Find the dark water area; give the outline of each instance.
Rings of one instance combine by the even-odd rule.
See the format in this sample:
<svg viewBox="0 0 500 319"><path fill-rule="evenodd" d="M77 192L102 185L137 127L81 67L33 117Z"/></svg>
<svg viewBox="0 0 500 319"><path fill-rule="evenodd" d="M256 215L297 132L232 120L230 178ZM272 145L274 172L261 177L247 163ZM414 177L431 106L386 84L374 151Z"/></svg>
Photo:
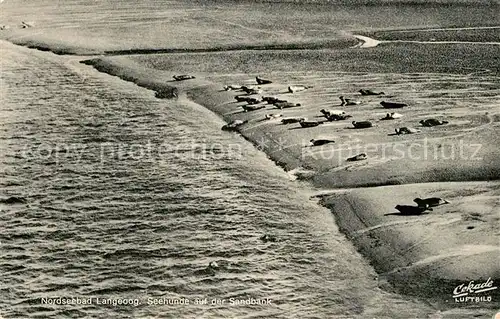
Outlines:
<svg viewBox="0 0 500 319"><path fill-rule="evenodd" d="M373 270L338 230L332 213L309 200L312 190L295 181L239 136L220 131L221 121L213 114L191 102L155 99L153 92L98 72L74 59L18 47L2 41L0 121L0 210L0 315L6 318L263 318L424 318L438 310L434 307L381 290ZM230 298L249 300L271 300L271 304L233 305ZM59 298L91 300L92 304L54 304ZM169 302L189 299L190 305L150 305L160 299ZM258 238L265 234L273 235L277 241L263 241ZM213 298L226 302L210 305ZM210 262L216 262L219 267L207 268ZM194 302L207 298L208 304Z"/></svg>

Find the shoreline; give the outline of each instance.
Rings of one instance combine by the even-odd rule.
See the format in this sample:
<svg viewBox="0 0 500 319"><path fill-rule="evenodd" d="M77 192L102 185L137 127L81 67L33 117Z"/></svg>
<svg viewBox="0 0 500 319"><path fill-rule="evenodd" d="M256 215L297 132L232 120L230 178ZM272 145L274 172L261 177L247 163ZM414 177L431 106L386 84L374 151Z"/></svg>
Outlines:
<svg viewBox="0 0 500 319"><path fill-rule="evenodd" d="M322 163L304 161L297 155L302 153L302 148L296 146L284 151L277 138L280 134L291 135L296 142L301 135L285 131L275 122L263 122L270 129L262 129L258 126L240 131L242 136L265 152L272 160L287 171L304 169L312 171L309 176L299 178L310 181L313 186L320 189L336 188L346 191L340 199L337 194L323 196L320 203L330 209L343 233L353 241L361 254L368 258L379 274L388 280L393 287L407 294L421 296L438 294L437 301L443 298L447 291L452 291L453 287L469 279L471 272L478 277L474 280L485 279L489 276L497 280L500 276L496 263L497 250L486 249L480 252L482 270L477 267L460 270L453 266L454 260L445 258L431 259L443 250L450 256L461 258L461 262L474 264L476 255L468 253L471 245L482 239L484 245L485 236L476 231L471 235L468 242L460 243L456 233L460 229L468 225L469 221L456 219L452 229L442 228L443 215L439 216L437 221L432 219L417 220L414 227L410 229L402 227L399 223L391 224L387 227L380 227L387 223L380 213L386 212L389 208L384 200L383 187L367 187L391 184L389 177L395 172L377 168L370 175L366 176L367 171L355 171L364 168L353 165L354 171L325 171ZM196 80L178 82L170 80L174 73L148 68L125 57L111 58L100 58L82 61L100 71L155 91L166 97L177 94L207 108L228 122L233 119L245 118L254 123L263 116L263 112L233 113L240 108L233 102L235 93L221 90L224 83L215 81L206 74L196 74ZM500 172L496 171L497 162L493 161L487 170L483 165L442 172L442 181L436 191L452 196L471 183L469 178L482 171L483 177L479 179L484 192L499 197L497 182L486 182L493 179L498 181ZM439 170L425 178L420 176L395 180L396 186L392 186L391 200L411 201L411 197L421 188L429 185L424 183L435 179L439 174ZM407 255L407 248L401 248L400 253L394 248L405 246L414 247L423 240L429 241L427 234L420 232L424 229L434 231L441 236L448 237L452 245L444 247L427 242L426 248ZM450 180L450 172L456 175L459 185L458 189L447 184ZM264 137L272 144L261 148L258 141ZM400 237L415 233L417 235L399 243ZM305 93L290 98L298 100L308 99ZM432 284L435 280L442 284L439 290L434 290ZM281 84L271 88L280 93L285 86ZM366 229L381 229L385 230L375 235ZM399 167L399 173L405 172L408 161ZM421 267L419 263L430 258L430 262ZM370 185L369 181L375 178L381 182ZM492 237L486 237L490 242L496 240ZM486 119L478 118L478 124ZM492 210L488 220L494 217ZM485 196L479 194L479 201ZM420 189L420 194L428 191ZM466 207L471 203L461 203ZM486 154L495 155L495 151ZM417 183L415 187L409 183ZM373 194L368 196L365 192Z"/></svg>

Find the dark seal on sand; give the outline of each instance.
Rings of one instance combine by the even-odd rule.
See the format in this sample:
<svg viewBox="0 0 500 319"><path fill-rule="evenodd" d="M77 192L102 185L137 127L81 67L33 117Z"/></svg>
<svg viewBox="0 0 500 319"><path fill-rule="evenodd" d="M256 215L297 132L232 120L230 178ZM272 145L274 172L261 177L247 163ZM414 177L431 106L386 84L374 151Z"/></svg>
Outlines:
<svg viewBox="0 0 500 319"><path fill-rule="evenodd" d="M272 82L272 81L265 79L261 78L257 76L256 79L257 84L261 85L266 84L271 84Z"/></svg>
<svg viewBox="0 0 500 319"><path fill-rule="evenodd" d="M379 103L385 108L400 108L407 107L408 105L404 103L393 102L389 102L383 101Z"/></svg>
<svg viewBox="0 0 500 319"><path fill-rule="evenodd" d="M346 161L352 162L353 161L357 161L366 160L367 158L367 154L365 153L361 153L352 157L347 158Z"/></svg>
<svg viewBox="0 0 500 319"><path fill-rule="evenodd" d="M310 142L313 146L319 146L331 143L335 143L335 141L331 139L311 139Z"/></svg>
<svg viewBox="0 0 500 319"><path fill-rule="evenodd" d="M352 125L357 129L368 128L372 127L374 125L369 121L359 121L361 122L352 121Z"/></svg>
<svg viewBox="0 0 500 319"><path fill-rule="evenodd" d="M300 124L302 128L306 128L315 127L323 123L324 122L312 121L300 120L299 123Z"/></svg>
<svg viewBox="0 0 500 319"><path fill-rule="evenodd" d="M196 77L194 76L189 75L185 74L183 75L174 75L173 78L177 81L181 81L190 79L194 79Z"/></svg>
<svg viewBox="0 0 500 319"><path fill-rule="evenodd" d="M431 119L422 120L419 122L422 126L426 127L430 127L442 125L450 123L447 121L443 121L431 118Z"/></svg>
<svg viewBox="0 0 500 319"><path fill-rule="evenodd" d="M220 128L224 131L236 131L238 127L248 122L248 120L243 121L241 120L235 120L231 122L221 127L223 128Z"/></svg>
<svg viewBox="0 0 500 319"><path fill-rule="evenodd" d="M419 215L425 213L427 210L432 211L432 208L429 208L428 204L423 207L418 206L402 205L396 205L395 208L403 215Z"/></svg>

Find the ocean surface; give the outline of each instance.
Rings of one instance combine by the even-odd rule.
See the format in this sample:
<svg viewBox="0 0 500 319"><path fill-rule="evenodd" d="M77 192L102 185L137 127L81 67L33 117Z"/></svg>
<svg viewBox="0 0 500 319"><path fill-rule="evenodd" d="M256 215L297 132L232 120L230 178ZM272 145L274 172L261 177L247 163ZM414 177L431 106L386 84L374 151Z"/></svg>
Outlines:
<svg viewBox="0 0 500 319"><path fill-rule="evenodd" d="M429 305L381 290L374 271L337 229L332 213L309 199L314 191L294 180L238 135L220 131L222 121L204 108L191 102L156 99L153 92L96 71L78 62L80 58L59 56L0 42L1 59L0 108L0 210L0 317L9 318L426 318L438 310ZM231 298L256 301L271 300L265 304L250 305L231 303ZM274 236L276 241L261 241L263 234ZM53 304L62 301L59 297L76 304ZM154 300L176 305L153 305ZM206 268L214 260L219 267ZM89 298L92 304L81 304Z"/></svg>

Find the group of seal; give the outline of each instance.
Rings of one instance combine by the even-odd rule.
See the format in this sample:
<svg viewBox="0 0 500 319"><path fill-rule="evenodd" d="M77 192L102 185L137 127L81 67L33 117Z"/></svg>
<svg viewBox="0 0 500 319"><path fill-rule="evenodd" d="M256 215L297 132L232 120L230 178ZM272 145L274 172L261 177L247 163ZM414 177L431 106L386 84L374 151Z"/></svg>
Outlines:
<svg viewBox="0 0 500 319"><path fill-rule="evenodd" d="M448 124L449 122L447 121L430 118L431 119L422 120L419 122L422 126L426 127L430 127ZM415 128L409 127L399 127L401 128L396 128L395 131L396 135L408 134L412 134L417 133L422 131L420 130Z"/></svg>
<svg viewBox="0 0 500 319"><path fill-rule="evenodd" d="M418 215L426 213L428 211L433 211L433 207L435 207L446 204L449 204L450 202L441 198L435 197L431 197L422 199L420 198L416 198L413 200L418 206L404 205L396 205L395 208L403 215Z"/></svg>
<svg viewBox="0 0 500 319"><path fill-rule="evenodd" d="M243 90L247 95L236 95L235 98L238 102L245 102L249 105L242 105L244 112L260 110L265 108L265 103L273 105L280 110L287 108L300 107L301 103L294 103L271 96L251 96L262 93L262 89L257 86L226 85L223 89L227 91L236 90ZM308 128L317 127L326 121L311 121L306 118L300 117L282 118L281 123L286 124L299 123L301 128ZM352 117L342 110L331 110L321 109L320 111L327 121L339 121ZM430 118L430 119L420 120L420 124L425 127L429 127L447 124L448 122ZM379 103L385 108L390 109L403 108L408 106L407 103L383 101ZM420 132L420 130L412 127L400 127L395 129L396 135L412 134ZM364 129L373 127L372 121L352 121L353 128L358 129ZM372 96L385 95L385 92L376 92L369 89L360 89L358 92L363 96ZM362 102L339 96L341 102L341 106L358 105ZM391 112L379 120L394 120L403 117L401 113ZM288 92L293 93L305 90L311 87L306 86L288 86ZM257 76L255 79L258 85L263 85L273 83L273 81ZM236 130L236 128L245 123L233 123L226 124L223 128L225 130ZM353 161L367 159L366 154L363 153L347 159L349 161ZM268 114L264 116L266 120L276 119L283 116L280 114ZM323 144L327 140L311 140L314 146Z"/></svg>
<svg viewBox="0 0 500 319"><path fill-rule="evenodd" d="M280 109L296 107L300 107L302 105L299 103L294 103L274 97L270 96L257 96L262 93L262 89L259 87L251 86L225 85L224 90L228 91L235 90L239 90L244 91L247 95L237 95L234 97L237 102L245 102L249 105L241 105L245 112L253 111L263 109L265 108L265 103L271 104L277 108ZM259 77L256 77L256 81L260 84L268 84L273 82Z"/></svg>

